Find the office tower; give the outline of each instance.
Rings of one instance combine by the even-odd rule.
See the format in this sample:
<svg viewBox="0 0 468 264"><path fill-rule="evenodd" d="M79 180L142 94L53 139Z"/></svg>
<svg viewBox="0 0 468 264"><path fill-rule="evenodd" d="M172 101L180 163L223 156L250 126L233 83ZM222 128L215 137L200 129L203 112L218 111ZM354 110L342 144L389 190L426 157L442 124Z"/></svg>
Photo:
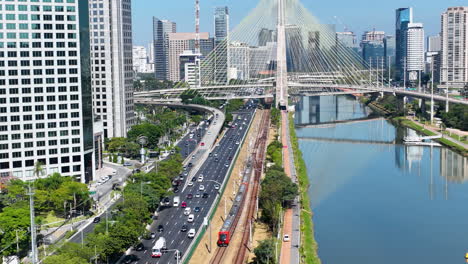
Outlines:
<svg viewBox="0 0 468 264"><path fill-rule="evenodd" d="M389 35L384 38L385 60L386 64L385 68L386 67L388 67L389 59L392 66L395 62L395 37Z"/></svg>
<svg viewBox="0 0 468 264"><path fill-rule="evenodd" d="M295 72L304 71L306 67L307 60L303 59L306 57L306 51L304 47L302 32L300 27L296 25L285 25L286 45L286 60L287 68L288 72Z"/></svg>
<svg viewBox="0 0 468 264"><path fill-rule="evenodd" d="M250 77L255 78L259 78L259 75L263 75L270 76L274 74L275 67L274 62L276 62L276 58L277 44L276 42L267 42L266 46L254 47L249 47L249 73Z"/></svg>
<svg viewBox="0 0 468 264"><path fill-rule="evenodd" d="M214 21L214 26L215 26L214 30L215 34L215 44L217 45L222 41L226 39L227 39L229 31L229 11L227 6L222 6L224 7L217 7L215 8Z"/></svg>
<svg viewBox="0 0 468 264"><path fill-rule="evenodd" d="M418 82L420 75L425 69L424 56L424 45L425 41L423 23L409 23L407 31L407 55L406 68L408 76L408 81Z"/></svg>
<svg viewBox="0 0 468 264"><path fill-rule="evenodd" d="M396 22L395 26L396 30L395 36L395 40L396 46L395 44L396 62L396 69L398 73L398 77L402 80L405 78L403 76L404 72L405 62L407 55L407 29L409 24L413 22L413 13L412 8L400 8L396 10Z"/></svg>
<svg viewBox="0 0 468 264"><path fill-rule="evenodd" d="M463 88L468 81L468 45L467 41L468 37L468 7L450 7L442 14L441 25L442 32L441 35L442 42L441 61L441 84L440 88Z"/></svg>
<svg viewBox="0 0 468 264"><path fill-rule="evenodd" d="M339 42L341 46L353 51L357 52L358 50L358 45L356 35L353 33L355 32L347 31L345 32L336 32L336 37L338 44Z"/></svg>
<svg viewBox="0 0 468 264"><path fill-rule="evenodd" d="M249 45L245 43L239 42L233 42L230 46L230 55L229 59L230 59L229 65L228 76L229 80L233 79L240 80L248 80L249 78L250 50Z"/></svg>
<svg viewBox="0 0 468 264"><path fill-rule="evenodd" d="M276 42L276 31L274 30L269 29L265 28L262 28L259 33L258 36L258 46L266 46L268 42Z"/></svg>
<svg viewBox="0 0 468 264"><path fill-rule="evenodd" d="M190 87L196 87L199 85L200 75L199 67L200 63L200 59L202 55L198 53L196 53L192 50L185 50L179 57L179 72L180 78L190 85Z"/></svg>
<svg viewBox="0 0 468 264"><path fill-rule="evenodd" d="M153 16L153 32L154 54L154 58L155 78L159 80L169 80L169 68L168 45L168 33L176 33L176 23L166 20L161 20Z"/></svg>
<svg viewBox="0 0 468 264"><path fill-rule="evenodd" d="M134 123L133 81L132 42L131 0L103 0L98 3L94 2L90 5L91 61L93 96L93 106L95 115L100 117L103 122L105 138L120 137L125 137L128 131Z"/></svg>
<svg viewBox="0 0 468 264"><path fill-rule="evenodd" d="M22 180L33 180L36 176L42 177L57 172L65 176L71 176L82 182L89 182L93 175L93 121L90 61L88 1L69 1L31 2L10 1L2 3L3 8L0 13L8 24L2 31L5 36L5 42L0 42L0 54L2 58L0 65L0 135L0 177L15 177ZM34 172L34 166L37 162L43 164L43 170L38 176Z"/></svg>
<svg viewBox="0 0 468 264"><path fill-rule="evenodd" d="M428 36L427 39L427 52L437 52L441 51L441 37L439 33L438 35L432 36Z"/></svg>
<svg viewBox="0 0 468 264"><path fill-rule="evenodd" d="M180 81L184 78L180 76L180 54L187 50L191 50L195 51L194 41L196 38L196 33L168 33L168 62L169 76L169 80L176 82ZM200 33L200 47L202 52L208 50L203 48L207 42L212 44L213 40L209 38L209 33ZM205 53L201 55L206 55Z"/></svg>
<svg viewBox="0 0 468 264"><path fill-rule="evenodd" d="M151 69L151 65L149 62L148 54L147 49L143 46L133 46L133 68L134 72L139 73L147 73L152 72Z"/></svg>
<svg viewBox="0 0 468 264"><path fill-rule="evenodd" d="M380 68L384 66L385 60L385 46L384 42L385 38L385 31L378 31L372 30L374 31L368 31L364 32L362 36L362 40L360 45L362 50L362 57L365 62L374 68Z"/></svg>

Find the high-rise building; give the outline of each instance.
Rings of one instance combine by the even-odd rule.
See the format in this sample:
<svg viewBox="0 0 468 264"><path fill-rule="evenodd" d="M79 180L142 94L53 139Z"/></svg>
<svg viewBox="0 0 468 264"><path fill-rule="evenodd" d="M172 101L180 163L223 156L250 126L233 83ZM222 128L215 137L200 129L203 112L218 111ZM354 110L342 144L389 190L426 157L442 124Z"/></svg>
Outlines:
<svg viewBox="0 0 468 264"><path fill-rule="evenodd" d="M409 23L407 31L407 50L406 65L406 69L408 76L407 80L412 81L418 81L421 73L425 70L424 49L425 38L423 24L421 23Z"/></svg>
<svg viewBox="0 0 468 264"><path fill-rule="evenodd" d="M463 88L468 81L468 16L468 7L450 7L442 14L441 33L441 42L442 46L441 57L441 84L440 88L455 88L459 89Z"/></svg>
<svg viewBox="0 0 468 264"><path fill-rule="evenodd" d="M87 1L11 1L2 3L3 8L0 13L8 24L2 31L8 41L0 43L0 54L2 58L0 65L0 135L0 177L15 177L22 180L30 180L57 172L65 176L71 176L83 182L91 182L93 175L93 120L90 64L89 7ZM43 171L35 176L34 167L37 162L43 164Z"/></svg>
<svg viewBox="0 0 468 264"><path fill-rule="evenodd" d="M232 42L229 47L230 51L230 55L229 70L228 79L247 80L249 79L250 49L248 44L240 42Z"/></svg>
<svg viewBox="0 0 468 264"><path fill-rule="evenodd" d="M441 51L441 37L439 33L438 35L432 36L428 36L427 39L427 52L437 52Z"/></svg>
<svg viewBox="0 0 468 264"><path fill-rule="evenodd" d="M155 78L159 80L169 80L169 64L168 41L168 33L176 33L176 23L166 20L161 20L153 16L153 32L154 54L154 58Z"/></svg>
<svg viewBox="0 0 468 264"><path fill-rule="evenodd" d="M339 43L344 47L346 48L354 51L357 52L359 48L356 36L354 33L355 32L347 31L345 32L336 32L336 38Z"/></svg>
<svg viewBox="0 0 468 264"><path fill-rule="evenodd" d="M262 28L259 33L258 36L258 46L266 46L268 42L275 42L276 40L276 31L274 30L269 29L265 28Z"/></svg>
<svg viewBox="0 0 468 264"><path fill-rule="evenodd" d="M194 41L196 38L196 33L168 33L168 62L169 76L169 80L177 82L183 79L183 76L180 76L180 56L184 51L189 50L195 51ZM200 48L202 55L208 55L203 53L209 49L203 47L211 45L212 48L213 39L209 37L209 33L199 33L200 41Z"/></svg>
<svg viewBox="0 0 468 264"><path fill-rule="evenodd" d="M216 45L224 40L226 40L228 36L229 30L229 11L227 6L223 6L221 7L217 7L215 8L214 19L214 23L215 43Z"/></svg>
<svg viewBox="0 0 468 264"><path fill-rule="evenodd" d="M395 62L395 40L394 36L391 36L389 35L385 37L384 41L385 53L385 59L387 67L390 59L390 63L392 66Z"/></svg>
<svg viewBox="0 0 468 264"><path fill-rule="evenodd" d="M154 64L154 43L153 41L149 43L147 49L148 63L153 64Z"/></svg>
<svg viewBox="0 0 468 264"><path fill-rule="evenodd" d="M190 87L195 87L199 85L200 75L199 69L201 54L193 52L193 50L185 50L179 57L179 64L180 78L190 85Z"/></svg>
<svg viewBox="0 0 468 264"><path fill-rule="evenodd" d="M276 61L277 42L267 42L266 46L254 47L249 47L249 75L253 78L257 78L261 75L269 75L273 74L272 70L276 70L273 61Z"/></svg>
<svg viewBox="0 0 468 264"><path fill-rule="evenodd" d="M287 68L288 72L295 72L304 71L306 67L308 62L304 59L306 56L306 52L303 41L302 31L299 26L290 24L291 25L285 25L286 45L286 60Z"/></svg>
<svg viewBox="0 0 468 264"><path fill-rule="evenodd" d="M383 41L385 37L385 32L383 31L378 31L372 30L374 31L367 31L363 33L362 37L362 41L372 41L383 42Z"/></svg>
<svg viewBox="0 0 468 264"><path fill-rule="evenodd" d="M413 23L413 11L411 7L407 8L400 8L396 10L396 22L395 26L396 30L395 35L395 39L396 69L398 73L398 77L402 80L405 78L403 76L405 68L405 62L407 55L407 34L408 24Z"/></svg>
<svg viewBox="0 0 468 264"><path fill-rule="evenodd" d="M132 37L131 0L104 0L90 5L90 21L91 55L93 98L93 106L95 115L100 117L103 122L105 138L120 137L125 137L128 131L134 123L133 80L133 69L132 54L133 50Z"/></svg>
<svg viewBox="0 0 468 264"><path fill-rule="evenodd" d="M149 63L149 57L148 55L152 53L146 51L148 50L143 46L133 46L133 68L134 72L139 73L150 73L154 71L154 69L152 66L155 64Z"/></svg>
<svg viewBox="0 0 468 264"><path fill-rule="evenodd" d="M385 66L385 46L384 42L385 38L385 31L378 31L372 30L374 31L367 31L363 33L362 38L361 44L360 44L362 52L362 57L365 62L374 68L380 68Z"/></svg>

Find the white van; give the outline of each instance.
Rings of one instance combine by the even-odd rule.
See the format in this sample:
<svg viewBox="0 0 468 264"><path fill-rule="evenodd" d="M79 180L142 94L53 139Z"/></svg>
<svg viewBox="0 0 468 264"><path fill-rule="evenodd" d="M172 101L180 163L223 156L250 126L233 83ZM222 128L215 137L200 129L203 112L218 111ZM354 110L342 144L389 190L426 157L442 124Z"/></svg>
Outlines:
<svg viewBox="0 0 468 264"><path fill-rule="evenodd" d="M180 201L180 197L179 196L175 196L173 200L173 206L175 207L179 206Z"/></svg>
<svg viewBox="0 0 468 264"><path fill-rule="evenodd" d="M162 250L166 249L166 241L164 237L160 237L156 242L153 248L152 247L151 257L155 258L157 257L161 257L163 253L162 254Z"/></svg>
<svg viewBox="0 0 468 264"><path fill-rule="evenodd" d="M193 228L189 230L188 234L188 238L194 238L194 237L196 233L195 229Z"/></svg>
<svg viewBox="0 0 468 264"><path fill-rule="evenodd" d="M191 208L190 207L186 207L184 210L184 215L189 215L191 212Z"/></svg>

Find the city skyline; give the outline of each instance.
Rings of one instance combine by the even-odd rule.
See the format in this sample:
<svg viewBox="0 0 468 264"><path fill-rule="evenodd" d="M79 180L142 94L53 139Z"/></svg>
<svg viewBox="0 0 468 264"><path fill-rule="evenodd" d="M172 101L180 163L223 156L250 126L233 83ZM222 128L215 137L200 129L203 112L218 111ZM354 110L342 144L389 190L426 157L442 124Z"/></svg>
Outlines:
<svg viewBox="0 0 468 264"><path fill-rule="evenodd" d="M440 14L445 11L447 7L468 5L468 3L458 0L439 1L432 3L422 0L414 0L410 1L398 0L380 3L376 8L372 0L361 0L352 3L339 0L331 0L316 6L311 3L303 1L304 6L310 10L324 24L336 24L337 31L344 31L345 26L359 37L365 31L374 29L384 31L389 35L394 35L395 9L402 7L413 7L414 20L424 24L426 36L434 35L440 32ZM152 31L151 21L152 15L178 23L178 32L194 32L194 14L193 5L182 6L174 2L166 2L162 5L156 2L133 1L134 45L145 45L151 41ZM230 10L231 30L257 5L258 1L239 0L235 2L227 0L212 0L208 2L201 0L201 32L208 32L214 36L214 12L216 6L228 6ZM369 16L358 16L363 10L373 14L380 14L372 17L373 24L369 24ZM338 3L342 8L336 9Z"/></svg>

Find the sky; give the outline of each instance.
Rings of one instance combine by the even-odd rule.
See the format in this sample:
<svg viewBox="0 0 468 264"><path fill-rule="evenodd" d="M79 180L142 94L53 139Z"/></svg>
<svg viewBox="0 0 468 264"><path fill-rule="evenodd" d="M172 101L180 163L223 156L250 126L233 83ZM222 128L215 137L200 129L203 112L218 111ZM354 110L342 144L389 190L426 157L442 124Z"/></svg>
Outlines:
<svg viewBox="0 0 468 264"><path fill-rule="evenodd" d="M414 22L424 23L426 36L437 34L440 30L440 14L451 6L468 6L468 0L340 0L301 0L305 7L324 24L336 24L336 31L343 31L345 26L350 30L355 32L359 39L363 32L367 30L382 30L390 35L394 35L395 9L402 7L413 7ZM133 40L135 45L147 45L152 39L152 17L155 16L161 19L166 19L177 22L177 32L194 32L194 0L132 0ZM260 0L200 0L201 32L209 32L213 36L214 19L213 14L215 6L229 6L231 28L238 24Z"/></svg>

